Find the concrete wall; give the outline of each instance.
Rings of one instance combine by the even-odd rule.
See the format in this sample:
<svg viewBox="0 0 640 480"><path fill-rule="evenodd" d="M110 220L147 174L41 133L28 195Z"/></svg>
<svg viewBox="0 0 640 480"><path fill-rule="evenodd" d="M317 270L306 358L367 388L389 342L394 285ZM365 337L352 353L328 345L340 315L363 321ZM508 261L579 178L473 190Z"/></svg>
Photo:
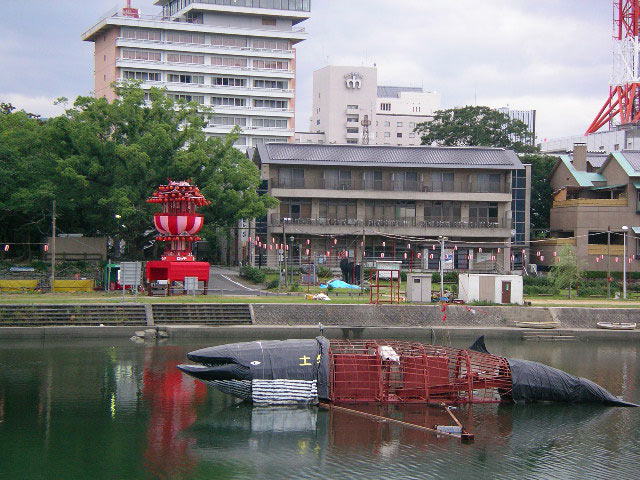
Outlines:
<svg viewBox="0 0 640 480"><path fill-rule="evenodd" d="M115 99L115 94L110 85L118 78L118 73L115 65L117 55L116 40L120 31L120 27L113 27L96 36L95 43L94 68L95 84L95 97L98 98L104 97L111 102Z"/></svg>

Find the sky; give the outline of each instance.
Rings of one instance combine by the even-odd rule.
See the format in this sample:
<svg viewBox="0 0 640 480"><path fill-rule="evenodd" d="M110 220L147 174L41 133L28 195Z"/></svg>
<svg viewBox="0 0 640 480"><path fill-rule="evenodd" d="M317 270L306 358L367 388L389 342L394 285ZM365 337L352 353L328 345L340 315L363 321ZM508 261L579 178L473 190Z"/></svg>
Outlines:
<svg viewBox="0 0 640 480"><path fill-rule="evenodd" d="M306 28L309 37L297 47L296 131L308 131L311 112L312 72L327 65L377 66L379 85L416 86L441 93L441 108L480 105L537 111L537 140L583 134L607 98L612 62L612 0L458 0L454 2L442 0L312 0L311 18L297 26ZM62 107L53 105L55 98L63 96L72 100L93 91L93 44L80 41L81 33L95 24L101 16L124 0L24 0L5 3L0 21L0 100L45 117L62 114ZM151 0L133 0L132 4L146 14L156 14L160 11Z"/></svg>

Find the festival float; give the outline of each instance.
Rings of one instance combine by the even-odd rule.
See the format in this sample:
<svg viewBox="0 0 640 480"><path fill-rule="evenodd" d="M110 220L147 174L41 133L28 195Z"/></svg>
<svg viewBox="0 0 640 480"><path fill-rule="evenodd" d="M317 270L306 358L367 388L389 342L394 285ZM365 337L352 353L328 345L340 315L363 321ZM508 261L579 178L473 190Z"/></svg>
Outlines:
<svg viewBox="0 0 640 480"><path fill-rule="evenodd" d="M166 280L166 287L167 295L171 295L171 289L174 282L185 282L185 278L196 277L198 281L204 283L203 294L206 294L209 278L210 267L209 263L196 261L192 251L192 243L201 240L197 234L203 226L203 216L195 212L198 207L208 206L212 203L207 200L195 185L191 185L189 181L176 181L168 180L167 184L159 186L146 203L161 204L161 212L154 214L154 224L160 235L155 237L156 241L167 243L167 248L159 261L147 261L146 268L147 290L150 296L152 293L151 284Z"/></svg>

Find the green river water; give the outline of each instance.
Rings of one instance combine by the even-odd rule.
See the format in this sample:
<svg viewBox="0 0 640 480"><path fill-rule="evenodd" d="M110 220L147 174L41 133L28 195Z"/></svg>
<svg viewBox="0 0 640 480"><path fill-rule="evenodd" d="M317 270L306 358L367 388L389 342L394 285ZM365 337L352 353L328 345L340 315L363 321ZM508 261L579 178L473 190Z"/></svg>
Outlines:
<svg viewBox="0 0 640 480"><path fill-rule="evenodd" d="M475 435L475 443L463 446L459 441L353 415L316 408L252 408L182 375L175 367L190 350L230 340L139 345L127 340L91 340L60 342L5 341L0 343L0 479L278 479L485 479L640 479L640 408L613 408L594 405L477 405L458 408L458 417ZM637 345L631 342L488 342L487 347L495 354L539 361L595 381L628 401L640 403L640 371ZM429 426L446 421L440 408L408 405L383 411L373 407L366 410ZM468 342L456 341L453 346L468 346Z"/></svg>

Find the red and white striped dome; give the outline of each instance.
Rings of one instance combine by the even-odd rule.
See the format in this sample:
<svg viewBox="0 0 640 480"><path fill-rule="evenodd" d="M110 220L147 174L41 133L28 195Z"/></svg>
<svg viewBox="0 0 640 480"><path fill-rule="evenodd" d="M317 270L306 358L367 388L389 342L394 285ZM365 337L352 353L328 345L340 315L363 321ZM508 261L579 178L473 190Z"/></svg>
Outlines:
<svg viewBox="0 0 640 480"><path fill-rule="evenodd" d="M162 234L179 235L183 233L190 235L197 233L202 228L203 222L203 216L198 214L176 214L156 213L154 216L154 223L157 230Z"/></svg>

